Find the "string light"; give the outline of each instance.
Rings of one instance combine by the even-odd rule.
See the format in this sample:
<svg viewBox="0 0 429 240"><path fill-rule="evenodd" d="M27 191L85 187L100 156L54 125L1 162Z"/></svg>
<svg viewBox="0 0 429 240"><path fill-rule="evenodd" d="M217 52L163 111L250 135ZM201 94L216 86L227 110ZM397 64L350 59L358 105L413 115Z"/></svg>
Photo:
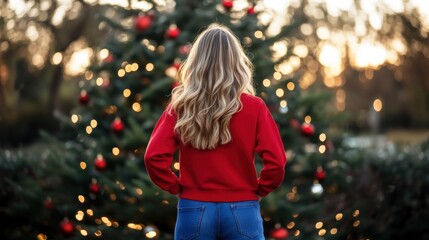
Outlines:
<svg viewBox="0 0 429 240"><path fill-rule="evenodd" d="M122 182L116 181L116 183L119 187L121 190L125 190L125 186L121 183Z"/></svg>
<svg viewBox="0 0 429 240"><path fill-rule="evenodd" d="M306 115L304 119L305 123L311 123L312 118L310 117L312 116L307 115L307 117Z"/></svg>
<svg viewBox="0 0 429 240"><path fill-rule="evenodd" d="M109 225L111 226L111 222L107 217L103 216L102 218L101 216L101 220L104 224Z"/></svg>
<svg viewBox="0 0 429 240"><path fill-rule="evenodd" d="M125 71L128 73L132 71L131 68L132 70L131 65L132 64L127 64L125 67Z"/></svg>
<svg viewBox="0 0 429 240"><path fill-rule="evenodd" d="M287 85L287 87L289 91L293 91L295 88L295 84L293 82L289 82Z"/></svg>
<svg viewBox="0 0 429 240"><path fill-rule="evenodd" d="M285 100L281 100L280 102L280 106L283 108L287 107L287 101Z"/></svg>
<svg viewBox="0 0 429 240"><path fill-rule="evenodd" d="M85 170L87 165L86 164L85 162L80 162L80 168L83 170Z"/></svg>
<svg viewBox="0 0 429 240"><path fill-rule="evenodd" d="M140 112L142 110L141 107L140 103L136 102L134 104L133 102L132 109L136 112Z"/></svg>
<svg viewBox="0 0 429 240"><path fill-rule="evenodd" d="M96 128L98 124L98 122L94 119L92 119L90 123L90 124L92 128Z"/></svg>
<svg viewBox="0 0 429 240"><path fill-rule="evenodd" d="M277 71L273 73L273 78L276 80L280 80L282 76L283 75L279 72Z"/></svg>
<svg viewBox="0 0 429 240"><path fill-rule="evenodd" d="M258 30L256 32L255 30L254 36L259 39L263 37L263 35L262 31Z"/></svg>
<svg viewBox="0 0 429 240"><path fill-rule="evenodd" d="M148 72L149 70L149 72L153 70L154 69L154 65L151 63L146 64L146 67L145 67Z"/></svg>
<svg viewBox="0 0 429 240"><path fill-rule="evenodd" d="M319 136L319 140L322 142L324 142L326 139L326 134L325 133L321 133Z"/></svg>
<svg viewBox="0 0 429 240"><path fill-rule="evenodd" d="M283 97L284 95L284 90L280 88L279 87L276 91L277 98L278 97Z"/></svg>
<svg viewBox="0 0 429 240"><path fill-rule="evenodd" d="M122 77L125 76L125 72L126 73L124 69L119 69L117 75L118 73L118 77Z"/></svg>
<svg viewBox="0 0 429 240"><path fill-rule="evenodd" d="M335 218L338 222L339 221L343 218L343 214L342 213L337 213L339 214L336 214Z"/></svg>
<svg viewBox="0 0 429 240"><path fill-rule="evenodd" d="M98 231L94 232L94 235L98 237L102 236L102 232L100 230L96 230Z"/></svg>
<svg viewBox="0 0 429 240"><path fill-rule="evenodd" d="M86 128L86 132L87 134L91 134L93 129L92 128L91 126L87 126Z"/></svg>
<svg viewBox="0 0 429 240"><path fill-rule="evenodd" d="M103 59L107 58L109 54L109 53L108 49L105 49L105 48L101 50L100 49L99 56L102 60Z"/></svg>
<svg viewBox="0 0 429 240"><path fill-rule="evenodd" d="M85 79L87 80L91 80L93 77L93 73L90 71L86 71L85 74Z"/></svg>
<svg viewBox="0 0 429 240"><path fill-rule="evenodd" d="M99 77L96 79L96 85L98 86L102 86L104 82L103 78Z"/></svg>
<svg viewBox="0 0 429 240"><path fill-rule="evenodd" d="M336 229L338 228L332 228L330 231L331 234L334 235L336 234L338 230Z"/></svg>
<svg viewBox="0 0 429 240"><path fill-rule="evenodd" d="M265 87L269 87L271 85L271 81L268 79L264 79L263 82L262 82Z"/></svg>
<svg viewBox="0 0 429 240"><path fill-rule="evenodd" d="M118 154L119 156L120 151L118 147L113 147L112 150L113 155L117 156Z"/></svg>
<svg viewBox="0 0 429 240"><path fill-rule="evenodd" d="M131 90L129 89L124 89L123 92L123 96L127 98L131 95Z"/></svg>
<svg viewBox="0 0 429 240"><path fill-rule="evenodd" d="M84 215L83 211L79 210L75 216L76 220L81 221L83 220L84 216Z"/></svg>
<svg viewBox="0 0 429 240"><path fill-rule="evenodd" d="M135 191L138 195L142 195L143 194L143 190L139 188L136 188Z"/></svg>
<svg viewBox="0 0 429 240"><path fill-rule="evenodd" d="M353 217L357 217L359 214L360 212L357 208L353 213Z"/></svg>
<svg viewBox="0 0 429 240"><path fill-rule="evenodd" d="M46 240L47 238L48 237L44 234L40 233L37 235L37 239L40 240Z"/></svg>
<svg viewBox="0 0 429 240"><path fill-rule="evenodd" d="M78 115L74 114L71 116L71 119L72 123L77 123L79 119Z"/></svg>
<svg viewBox="0 0 429 240"><path fill-rule="evenodd" d="M85 229L81 229L80 232L82 236L87 236L88 233L87 232Z"/></svg>
<svg viewBox="0 0 429 240"><path fill-rule="evenodd" d="M78 200L80 203L84 203L85 201L85 197L82 195L78 195Z"/></svg>
<svg viewBox="0 0 429 240"><path fill-rule="evenodd" d="M326 234L326 230L325 229L321 229L320 231L319 229L318 235L320 236L324 236Z"/></svg>
<svg viewBox="0 0 429 240"><path fill-rule="evenodd" d="M323 227L323 223L322 222L318 222L315 224L315 228L318 229L322 228Z"/></svg>
<svg viewBox="0 0 429 240"><path fill-rule="evenodd" d="M321 154L325 153L326 149L326 146L324 145L320 145L319 147L319 151Z"/></svg>
<svg viewBox="0 0 429 240"><path fill-rule="evenodd" d="M113 194L110 194L110 198L112 201L116 201L117 198L115 194L111 193Z"/></svg>
<svg viewBox="0 0 429 240"><path fill-rule="evenodd" d="M173 167L175 168L173 169L180 170L180 164L181 163L177 162L175 163L174 163Z"/></svg>
<svg viewBox="0 0 429 240"><path fill-rule="evenodd" d="M373 103L373 107L376 112L380 112L382 109L382 105L383 105L381 100L379 99L375 99Z"/></svg>
<svg viewBox="0 0 429 240"><path fill-rule="evenodd" d="M57 65L61 63L63 59L63 55L59 52L57 52L52 56L52 60L51 61L53 65Z"/></svg>
<svg viewBox="0 0 429 240"><path fill-rule="evenodd" d="M110 105L110 106L106 108L106 113L111 114L115 114L117 110L117 107L113 105Z"/></svg>
<svg viewBox="0 0 429 240"><path fill-rule="evenodd" d="M131 66L131 71L137 71L139 67L140 66L136 63L133 63Z"/></svg>
<svg viewBox="0 0 429 240"><path fill-rule="evenodd" d="M358 221L357 219L353 224L354 227L358 227L360 223L359 219Z"/></svg>
<svg viewBox="0 0 429 240"><path fill-rule="evenodd" d="M86 212L89 216L93 216L93 210L91 209L87 209Z"/></svg>
<svg viewBox="0 0 429 240"><path fill-rule="evenodd" d="M298 230L297 229L294 233L294 236L299 236L300 235L300 231Z"/></svg>

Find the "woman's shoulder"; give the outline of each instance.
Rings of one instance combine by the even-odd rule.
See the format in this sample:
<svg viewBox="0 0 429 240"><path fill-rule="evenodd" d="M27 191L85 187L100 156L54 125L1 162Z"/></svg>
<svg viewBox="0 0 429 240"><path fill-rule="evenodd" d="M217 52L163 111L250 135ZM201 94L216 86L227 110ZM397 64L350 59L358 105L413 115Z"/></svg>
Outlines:
<svg viewBox="0 0 429 240"><path fill-rule="evenodd" d="M263 103L263 101L260 97L256 96L246 93L242 93L240 97L243 104L255 105L259 105L259 104Z"/></svg>

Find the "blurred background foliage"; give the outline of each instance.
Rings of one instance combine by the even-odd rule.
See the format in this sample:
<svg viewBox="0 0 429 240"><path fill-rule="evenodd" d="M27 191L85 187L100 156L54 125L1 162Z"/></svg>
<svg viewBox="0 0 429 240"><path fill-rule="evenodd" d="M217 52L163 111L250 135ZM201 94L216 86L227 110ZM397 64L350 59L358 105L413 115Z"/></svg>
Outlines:
<svg viewBox="0 0 429 240"><path fill-rule="evenodd" d="M271 10L261 16L260 21L270 22L270 34L276 34L281 26L289 24L298 9L309 18L300 27L300 34L291 37L303 45L295 49L297 56L307 56L299 63L293 58L279 67L282 74L292 74L298 70L308 69L300 80L300 86L304 89L316 83L331 89L337 96L331 105L339 112L345 111L351 116L345 124L346 129L356 131L400 129L405 128L427 128L429 117L428 49L428 7L426 1L410 0L380 1L327 1L312 0L308 1L263 1L264 5ZM15 146L30 143L36 139L38 129L57 130L59 126L51 114L56 110L66 113L76 105L76 80L85 77L85 70L97 57L94 49L106 40L109 30L108 24L99 21L99 17L119 6L141 10L148 7L143 1L108 0L100 1L91 0L68 1L46 0L42 1L22 0L9 1L1 0L0 41L0 119L1 145ZM378 98L383 106L380 114L373 114L373 105ZM287 50L287 46L280 42L273 47L280 55ZM161 5L175 5L160 1Z"/></svg>

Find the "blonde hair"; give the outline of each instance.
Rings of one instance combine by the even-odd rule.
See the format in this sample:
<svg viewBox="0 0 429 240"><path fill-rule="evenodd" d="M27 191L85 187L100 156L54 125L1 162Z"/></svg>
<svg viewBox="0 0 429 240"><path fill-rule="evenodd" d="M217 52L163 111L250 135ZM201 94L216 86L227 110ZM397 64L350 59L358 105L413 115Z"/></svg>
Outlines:
<svg viewBox="0 0 429 240"><path fill-rule="evenodd" d="M195 148L201 150L208 149L213 149L219 144L226 144L232 140L231 134L228 128L232 115L241 110L240 96L242 93L255 94L252 81L252 65L236 36L226 27L217 24L212 24L196 38L187 58L179 69L178 74L179 85L172 90L171 108L177 115L177 121L175 127L175 131L185 145L189 143Z"/></svg>

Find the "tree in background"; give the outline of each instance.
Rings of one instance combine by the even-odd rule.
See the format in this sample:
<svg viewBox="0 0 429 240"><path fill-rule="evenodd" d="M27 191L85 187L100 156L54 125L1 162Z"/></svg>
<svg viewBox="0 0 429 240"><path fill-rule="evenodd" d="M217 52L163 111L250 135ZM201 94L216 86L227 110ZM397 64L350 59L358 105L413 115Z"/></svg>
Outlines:
<svg viewBox="0 0 429 240"><path fill-rule="evenodd" d="M143 10L117 7L100 18L111 30L112 37L103 48L96 50L96 60L79 83L81 91L78 97L80 106L72 111L70 118L62 116L65 125L55 142L60 141L57 148L43 154L37 166L22 167L23 177L14 179L21 184L10 183L9 191L16 194L8 200L8 208L4 210L14 223L2 233L9 238L16 239L31 235L42 239L70 237L74 239L94 238L113 239L128 238L132 239L147 238L171 239L175 221L176 198L160 190L152 184L144 170L142 158L154 125L167 104L168 96L176 83L174 79L181 62L185 59L192 41L203 28L213 22L219 22L231 28L246 48L255 68L254 77L257 93L269 106L279 127L289 159L285 181L277 191L262 201L262 213L267 236L276 239L283 239L289 236L298 239L308 239L315 236L329 234L335 237L349 235L350 229L359 226L349 221L356 209L348 209L341 198L333 199L346 184L343 165L332 157L333 146L328 133L323 130L335 119L323 106L329 96L314 88L304 91L298 81L301 77L297 71L304 63L301 59L306 57L308 52L298 38L300 34L297 30L306 21L300 4L295 6L294 18L274 35L269 35L270 12L259 2L233 1L202 1L182 0L161 5L154 2L145 2ZM179 174L180 165L176 162L172 168ZM31 160L34 164L38 156L27 156Z"/></svg>
<svg viewBox="0 0 429 240"><path fill-rule="evenodd" d="M67 101L76 89L73 81L63 81L82 77L82 72L73 65L74 59L81 51L100 45L104 40L104 32L96 17L99 12L105 11L111 6L91 5L82 0L73 1L66 3L53 0L39 1L30 0L20 1L14 1L0 0L0 9L2 13L0 17L0 122L0 146L15 146L33 141L38 136L36 129L43 129L53 131L58 130L57 122L53 117L53 112L59 109L65 111L75 105ZM79 65L85 65L81 61Z"/></svg>

